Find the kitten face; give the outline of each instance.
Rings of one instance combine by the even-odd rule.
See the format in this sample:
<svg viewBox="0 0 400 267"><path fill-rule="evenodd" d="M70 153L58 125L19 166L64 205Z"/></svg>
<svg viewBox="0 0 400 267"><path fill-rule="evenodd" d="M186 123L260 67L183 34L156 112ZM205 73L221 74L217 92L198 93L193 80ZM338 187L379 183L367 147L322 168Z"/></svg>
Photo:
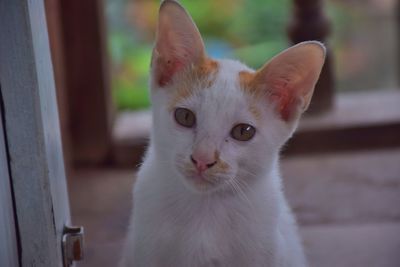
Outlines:
<svg viewBox="0 0 400 267"><path fill-rule="evenodd" d="M251 71L246 66L238 62L226 60L221 60L217 62L218 67L212 72L199 78L187 73L177 77L167 90L154 90L153 97L155 116L155 139L162 140L161 148L164 157L177 173L181 175L182 180L189 188L199 192L228 189L235 191L240 190L253 180L258 171L267 166L266 162L277 153L287 134L287 126L273 113L273 105L265 105L265 100L256 98L242 87L239 74L243 71ZM176 110L183 109L192 112L195 117L195 122L192 126L193 119L189 118L189 125L184 120L182 125L176 117ZM197 161L200 157L205 163L216 163L201 171L197 168L193 158ZM247 135L246 127L241 128L241 124L254 127L253 136L247 140L251 135ZM183 94L181 86L185 86Z"/></svg>
<svg viewBox="0 0 400 267"><path fill-rule="evenodd" d="M247 101L238 89L238 81L233 79L230 74L224 77L223 72L228 73L236 70L225 70L230 67L220 63L217 72L210 75L216 75L216 77L204 77L204 79L209 79L213 80L212 84L207 88L199 88L201 84L192 89L192 94L174 104L173 110L182 106L192 111L196 117L196 122L194 126L190 128L183 127L177 123L174 117L172 122L174 125L171 134L179 136L180 148L176 153L176 157L175 161L177 170L186 178L188 184L193 186L199 190L204 190L215 189L222 185L236 183L244 183L238 177L238 170L243 168L247 160L252 158L251 147L260 139L257 132L258 127L256 118L251 114ZM252 126L257 130L253 137L247 141L241 141L234 138L231 134L234 127L239 124L247 124ZM214 164L213 166L198 170L196 163L201 160L207 164Z"/></svg>
<svg viewBox="0 0 400 267"><path fill-rule="evenodd" d="M280 148L293 132L299 117L308 104L323 64L325 51L322 45L317 42L302 43L281 53L259 70L255 72L239 62L228 60L213 60L207 57L201 37L194 23L184 9L176 1L166 0L161 5L156 44L153 51L151 83L153 108L153 126L152 141L162 164L176 171L177 175L189 188L199 192L204 192L229 188L236 192L256 178L260 172L268 170L268 166L277 158Z"/></svg>

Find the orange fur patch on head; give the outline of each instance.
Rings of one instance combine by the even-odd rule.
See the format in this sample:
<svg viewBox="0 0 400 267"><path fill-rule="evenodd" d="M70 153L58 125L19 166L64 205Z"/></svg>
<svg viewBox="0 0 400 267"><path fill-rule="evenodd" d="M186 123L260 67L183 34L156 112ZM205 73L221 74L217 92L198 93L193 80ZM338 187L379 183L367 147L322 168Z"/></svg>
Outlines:
<svg viewBox="0 0 400 267"><path fill-rule="evenodd" d="M169 109L171 110L175 108L176 104L186 99L192 95L198 90L207 89L211 87L215 81L219 66L217 61L205 57L201 64L192 66L183 72L181 75L177 75L174 79L173 84L176 84L176 88L174 88L174 94L171 102L169 105Z"/></svg>
<svg viewBox="0 0 400 267"><path fill-rule="evenodd" d="M277 111L285 121L289 120L293 112L292 107L295 107L295 103L296 99L287 92L291 91L287 89L289 82L282 83L278 85L272 85L281 88L286 88L277 94L267 89L264 81L264 84L259 71L253 72L242 71L239 74L241 89L254 99L259 99L264 97L270 99L270 101L276 104L276 109ZM250 104L249 110L256 118L260 118L261 114L254 104Z"/></svg>
<svg viewBox="0 0 400 267"><path fill-rule="evenodd" d="M239 73L239 78L240 88L246 93L251 96L253 96L257 98L262 96L265 95L265 91L262 85L263 85L261 80L259 78L259 73L257 72L242 71L240 72Z"/></svg>
<svg viewBox="0 0 400 267"><path fill-rule="evenodd" d="M173 97L169 105L169 110L171 111L175 108L177 104L185 99L189 98L194 92L194 90L192 90L192 87L185 84L184 84L179 87L178 87L174 93Z"/></svg>
<svg viewBox="0 0 400 267"><path fill-rule="evenodd" d="M239 80L241 88L242 89L247 92L251 92L256 88L253 88L253 83L256 73L254 72L245 71L241 71L240 73L239 71Z"/></svg>
<svg viewBox="0 0 400 267"><path fill-rule="evenodd" d="M249 106L249 110L257 120L261 120L261 111L257 107L255 103L255 100L260 98L261 97L265 97L265 91L263 88L262 84L257 80L257 76L258 72L254 72L243 71L239 72L239 77L240 87L247 95L251 97Z"/></svg>
<svg viewBox="0 0 400 267"><path fill-rule="evenodd" d="M254 103L250 103L249 109L250 113L252 113L255 118L255 119L259 121L261 118L261 112Z"/></svg>
<svg viewBox="0 0 400 267"><path fill-rule="evenodd" d="M201 64L195 68L195 72L196 72L198 76L202 77L207 76L209 76L213 74L216 74L217 71L219 66L217 61L214 60L209 58L205 58Z"/></svg>

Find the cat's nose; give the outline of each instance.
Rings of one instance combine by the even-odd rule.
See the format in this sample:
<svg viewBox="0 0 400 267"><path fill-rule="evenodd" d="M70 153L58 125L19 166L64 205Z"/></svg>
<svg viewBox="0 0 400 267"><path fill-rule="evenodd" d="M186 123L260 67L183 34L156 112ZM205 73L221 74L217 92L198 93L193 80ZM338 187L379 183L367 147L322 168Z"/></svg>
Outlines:
<svg viewBox="0 0 400 267"><path fill-rule="evenodd" d="M196 157L193 155L191 155L190 158L192 162L195 166L196 168L200 173L203 172L208 169L214 166L217 162L216 160L211 160L204 158L200 157Z"/></svg>

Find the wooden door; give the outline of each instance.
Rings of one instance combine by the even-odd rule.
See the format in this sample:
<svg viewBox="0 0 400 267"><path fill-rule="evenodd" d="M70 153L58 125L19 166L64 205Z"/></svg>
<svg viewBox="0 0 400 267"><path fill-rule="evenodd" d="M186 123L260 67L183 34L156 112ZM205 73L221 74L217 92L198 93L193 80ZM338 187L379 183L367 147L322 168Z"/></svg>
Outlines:
<svg viewBox="0 0 400 267"><path fill-rule="evenodd" d="M8 150L7 166L8 166L15 208L15 223L19 247L18 256L21 266L63 267L62 258L61 241L64 227L70 220L66 183L60 137L59 123L52 66L51 62L43 0L0 0L0 81L5 139ZM0 163L4 165L4 158Z"/></svg>

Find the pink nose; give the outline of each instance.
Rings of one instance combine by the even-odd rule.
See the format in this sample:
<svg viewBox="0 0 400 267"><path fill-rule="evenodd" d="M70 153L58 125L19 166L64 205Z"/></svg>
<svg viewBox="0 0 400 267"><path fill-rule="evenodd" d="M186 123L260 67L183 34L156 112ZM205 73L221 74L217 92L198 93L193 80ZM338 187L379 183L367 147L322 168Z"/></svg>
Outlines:
<svg viewBox="0 0 400 267"><path fill-rule="evenodd" d="M214 161L207 160L199 157L200 158L195 158L192 154L190 157L192 162L196 167L199 173L203 172L208 169L214 166L214 165L218 162L214 160Z"/></svg>

